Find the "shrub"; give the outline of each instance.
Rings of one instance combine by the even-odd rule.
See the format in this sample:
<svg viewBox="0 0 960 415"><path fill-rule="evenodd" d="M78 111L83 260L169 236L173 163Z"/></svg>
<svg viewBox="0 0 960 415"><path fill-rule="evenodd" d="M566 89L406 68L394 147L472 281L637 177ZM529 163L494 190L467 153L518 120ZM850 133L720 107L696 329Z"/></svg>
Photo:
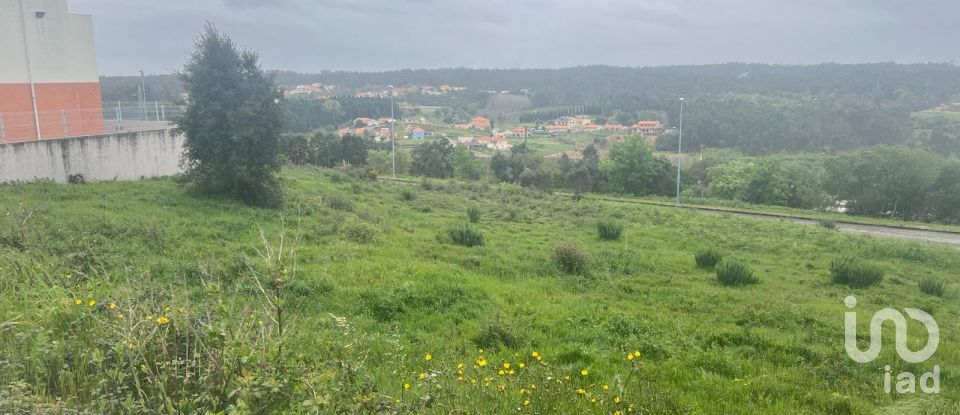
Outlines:
<svg viewBox="0 0 960 415"><path fill-rule="evenodd" d="M748 266L736 260L726 260L716 265L716 274L718 282L723 285L730 286L738 286L758 283L759 280Z"/></svg>
<svg viewBox="0 0 960 415"><path fill-rule="evenodd" d="M572 274L580 274L587 271L589 264L589 256L583 249L572 243L564 242L555 246L553 252L553 259L563 271Z"/></svg>
<svg viewBox="0 0 960 415"><path fill-rule="evenodd" d="M619 240L622 234L624 227L623 223L610 219L602 219L597 222L597 230L599 238L602 240L612 241Z"/></svg>
<svg viewBox="0 0 960 415"><path fill-rule="evenodd" d="M458 226L450 227L447 232L449 239L456 244L468 247L480 246L484 245L484 239L483 235L479 230L467 225L460 225Z"/></svg>
<svg viewBox="0 0 960 415"><path fill-rule="evenodd" d="M401 191L400 196L402 200L407 201L412 201L414 200L416 196L414 192L409 189L405 189Z"/></svg>
<svg viewBox="0 0 960 415"><path fill-rule="evenodd" d="M926 294L941 297L945 294L945 283L941 280L936 279L932 278L926 278L918 283L920 291Z"/></svg>
<svg viewBox="0 0 960 415"><path fill-rule="evenodd" d="M819 226L830 230L837 230L838 226L836 222L831 221L827 220L820 220L818 223Z"/></svg>
<svg viewBox="0 0 960 415"><path fill-rule="evenodd" d="M477 206L472 206L467 209L467 214L468 218L471 223L478 223L481 218L481 211Z"/></svg>
<svg viewBox="0 0 960 415"><path fill-rule="evenodd" d="M712 268L718 264L722 259L722 254L718 250L714 249L704 249L699 251L695 255L695 260L696 264L699 268L703 268L707 269Z"/></svg>
<svg viewBox="0 0 960 415"><path fill-rule="evenodd" d="M340 225L339 232L348 239L357 243L366 243L375 239L380 232L380 229L376 226L351 215L351 217L346 220Z"/></svg>
<svg viewBox="0 0 960 415"><path fill-rule="evenodd" d="M331 208L337 210L348 212L352 212L354 209L354 205L350 200L336 196L330 196L327 200L327 205Z"/></svg>
<svg viewBox="0 0 960 415"><path fill-rule="evenodd" d="M853 288L862 288L877 284L883 279L885 272L882 268L874 264L870 264L853 258L846 258L844 259L834 260L831 264L832 282L839 284L843 284Z"/></svg>

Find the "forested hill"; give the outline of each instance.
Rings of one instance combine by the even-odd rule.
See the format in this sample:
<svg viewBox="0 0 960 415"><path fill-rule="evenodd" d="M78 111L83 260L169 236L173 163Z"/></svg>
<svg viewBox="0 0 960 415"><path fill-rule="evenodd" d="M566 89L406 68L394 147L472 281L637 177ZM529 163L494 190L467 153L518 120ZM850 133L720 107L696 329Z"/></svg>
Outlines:
<svg viewBox="0 0 960 415"><path fill-rule="evenodd" d="M679 111L678 97L687 98L684 138L685 147L696 150L701 146L738 148L750 154L766 154L784 151L828 151L850 149L879 144L910 144L949 153L960 153L960 122L934 123L935 127L917 124L910 114L960 99L960 66L952 64L829 64L794 66L732 63L714 65L637 68L594 66L559 69L457 69L404 70L368 73L343 71L303 74L284 71L276 72L278 84L289 86L317 82L349 88L447 84L467 87L472 93L464 95L464 99L476 101L474 108L483 108L485 96L474 92L486 90L524 92L530 94L534 109L567 106L588 106L599 109L606 118L623 123L634 121L641 114L657 113L667 125L674 125ZM130 86L107 77L104 81L104 100L111 101L130 95ZM169 77L147 77L148 91L155 88L167 95L171 92ZM669 140L661 140L660 146L674 146Z"/></svg>

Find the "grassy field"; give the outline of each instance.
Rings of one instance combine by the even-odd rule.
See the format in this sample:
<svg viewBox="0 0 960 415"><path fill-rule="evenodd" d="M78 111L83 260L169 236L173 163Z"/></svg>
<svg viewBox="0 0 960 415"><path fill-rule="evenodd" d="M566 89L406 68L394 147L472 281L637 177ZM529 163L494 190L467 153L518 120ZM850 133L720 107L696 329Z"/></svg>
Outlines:
<svg viewBox="0 0 960 415"><path fill-rule="evenodd" d="M286 206L280 210L257 209L192 194L169 179L80 185L33 184L0 186L0 412L179 413L406 413L769 414L960 413L957 281L960 253L947 248L852 236L815 227L705 215L652 206L630 205L529 192L514 187L442 182L408 185L363 181L338 170L285 170ZM933 314L941 329L940 348L931 360L914 365L897 358L892 328L885 327L881 357L869 364L854 363L843 350L844 297L853 294L859 300L861 349L866 345L868 316L883 308L920 308ZM942 390L937 396L883 393L881 371L889 363L895 374L907 370L920 374L940 365ZM694 254L708 247L750 266L760 283L743 286L722 286L709 268L697 268ZM852 256L880 267L887 274L881 283L857 290L831 282L831 261ZM448 231L458 225L482 232L483 244L470 248L453 243ZM597 222L625 224L620 239L598 239ZM947 283L943 296L923 294L917 283L932 278ZM910 348L922 346L922 329L913 324ZM583 268L571 273L562 268L571 260Z"/></svg>

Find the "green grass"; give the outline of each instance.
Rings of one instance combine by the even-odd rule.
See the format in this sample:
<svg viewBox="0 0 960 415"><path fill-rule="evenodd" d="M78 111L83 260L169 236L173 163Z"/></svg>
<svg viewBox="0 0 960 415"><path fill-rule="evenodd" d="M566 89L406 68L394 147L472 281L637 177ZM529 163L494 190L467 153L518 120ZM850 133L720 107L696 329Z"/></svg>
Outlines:
<svg viewBox="0 0 960 415"><path fill-rule="evenodd" d="M58 409L122 412L127 404L146 412L225 411L240 404L251 412L341 412L456 413L458 409L479 413L572 413L611 413L633 404L634 413L913 413L957 406L960 333L945 329L934 360L904 367L896 357L892 335L884 337L884 351L874 364L859 365L846 356L843 346L844 299L852 290L830 281L832 258L860 257L888 270L884 283L856 290L862 335L869 314L886 307L930 309L942 328L960 325L960 306L949 292L942 298L923 294L916 287L925 277L953 283L960 268L960 253L947 248L851 235L788 223L699 214L667 208L527 193L517 188L439 181L428 190L409 185L364 181L342 174L333 182L328 170L290 169L282 174L288 202L283 210L252 209L231 201L193 195L170 180L63 185L47 183L0 186L0 293L0 412L54 412ZM933 397L891 396L882 392L881 369L885 363L919 372L941 365L943 392ZM745 288L724 287L690 259L704 245L744 260L764 281ZM177 372L162 364L191 349L171 347L202 342L208 351L227 350L247 376L237 377L209 353L198 356L203 382L177 382ZM470 248L438 240L449 228L465 223L464 206L473 204L486 213L476 228L483 233L485 245ZM566 273L554 263L554 247L562 240L576 245L590 257L588 272ZM621 218L628 236L618 243L598 243L595 225L599 218ZM280 336L273 308L263 305L276 289L285 293L286 330ZM220 383L228 386L219 404L197 398L220 396ZM403 188L416 192L413 200L402 200ZM162 391L146 381L164 379ZM161 314L172 321L158 326Z"/></svg>

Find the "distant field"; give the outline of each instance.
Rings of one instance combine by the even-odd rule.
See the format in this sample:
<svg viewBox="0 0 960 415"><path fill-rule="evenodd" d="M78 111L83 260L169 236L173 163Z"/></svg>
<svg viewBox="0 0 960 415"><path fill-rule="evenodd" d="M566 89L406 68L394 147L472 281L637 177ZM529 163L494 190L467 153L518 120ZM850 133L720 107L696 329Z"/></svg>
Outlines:
<svg viewBox="0 0 960 415"><path fill-rule="evenodd" d="M926 120L934 118L941 117L956 121L960 121L960 111L949 111L929 110L912 113L912 116L917 119Z"/></svg>
<svg viewBox="0 0 960 415"><path fill-rule="evenodd" d="M589 200L525 191L517 187L435 181L411 185L364 181L337 170L287 169L283 175L288 203L282 210L258 209L190 194L171 180L65 185L46 184L0 185L0 412L126 412L125 408L169 408L159 412L228 411L326 413L393 413L774 414L955 413L960 399L960 304L958 300L960 253L948 248L846 235L816 227L699 214L667 208ZM866 339L868 315L883 308L919 308L931 312L942 330L939 351L926 363L906 364L896 358L892 328L884 329L881 358L869 364L856 364L844 352L844 297L853 294L859 301L861 339ZM885 364L919 373L940 365L943 391L936 396L884 394L881 375ZM759 284L735 288L718 284L713 270L697 267L693 256L706 247L747 264L760 279ZM290 288L285 354L271 350L278 323L264 307L262 292L275 289L262 278L276 271ZM854 289L831 282L830 262L853 256L879 266L886 274L879 285ZM469 248L449 242L449 228L469 224L467 210L475 207L485 244ZM299 238L295 259L276 269L263 265L264 237L278 250L281 227L287 236L284 253ZM222 377L192 377L207 372L185 363L200 345L217 352L205 365L232 361ZM582 273L567 273L555 261L555 248L565 242L584 255ZM598 239L597 221L610 219L624 223L623 237L612 242ZM922 293L917 284L928 277L947 282L943 298ZM266 378L278 355L289 357L291 373ZM221 382L223 393L189 395L193 387Z"/></svg>

